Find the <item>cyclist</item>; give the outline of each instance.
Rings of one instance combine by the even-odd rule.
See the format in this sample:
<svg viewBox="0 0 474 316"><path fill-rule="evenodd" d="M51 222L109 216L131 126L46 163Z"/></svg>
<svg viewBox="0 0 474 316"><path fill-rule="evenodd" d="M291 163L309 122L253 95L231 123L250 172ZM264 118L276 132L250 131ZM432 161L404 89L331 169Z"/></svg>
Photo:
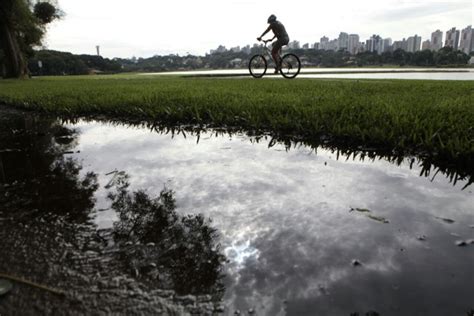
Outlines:
<svg viewBox="0 0 474 316"><path fill-rule="evenodd" d="M266 34L271 30L274 34L274 36L271 40L278 38L272 45L272 56L274 60L276 65L275 69L275 73L279 72L281 67L280 63L281 63L280 51L283 45L287 45L289 42L289 37L287 33L283 24L277 20L276 16L271 14L267 21L269 26L260 37L257 38L258 41L262 41L262 37Z"/></svg>

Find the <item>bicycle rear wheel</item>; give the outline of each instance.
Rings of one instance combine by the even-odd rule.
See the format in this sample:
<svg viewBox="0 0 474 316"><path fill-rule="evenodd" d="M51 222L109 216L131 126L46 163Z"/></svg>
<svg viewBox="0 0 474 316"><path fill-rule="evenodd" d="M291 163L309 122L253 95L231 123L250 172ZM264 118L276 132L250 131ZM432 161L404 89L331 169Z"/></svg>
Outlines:
<svg viewBox="0 0 474 316"><path fill-rule="evenodd" d="M296 77L299 73L301 68L301 63L299 59L296 55L290 53L283 56L281 62L281 68L280 72L284 77L288 79L292 79Z"/></svg>
<svg viewBox="0 0 474 316"><path fill-rule="evenodd" d="M255 78L261 78L266 73L267 67L267 62L264 56L262 55L255 55L250 59L249 66L249 71L251 75Z"/></svg>

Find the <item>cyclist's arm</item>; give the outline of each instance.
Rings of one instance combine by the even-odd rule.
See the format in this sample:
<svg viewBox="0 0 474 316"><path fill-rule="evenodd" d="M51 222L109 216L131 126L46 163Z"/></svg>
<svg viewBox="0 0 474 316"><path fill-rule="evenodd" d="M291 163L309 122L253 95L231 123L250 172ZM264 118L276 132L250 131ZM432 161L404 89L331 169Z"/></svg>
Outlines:
<svg viewBox="0 0 474 316"><path fill-rule="evenodd" d="M258 39L260 39L261 40L263 36L267 34L271 29L271 27L269 26Z"/></svg>

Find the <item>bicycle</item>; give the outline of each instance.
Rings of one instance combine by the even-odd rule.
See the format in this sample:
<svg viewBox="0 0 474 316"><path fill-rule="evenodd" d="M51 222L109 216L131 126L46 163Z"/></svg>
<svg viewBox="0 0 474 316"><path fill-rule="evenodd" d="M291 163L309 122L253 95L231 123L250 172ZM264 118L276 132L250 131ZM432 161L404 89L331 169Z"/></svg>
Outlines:
<svg viewBox="0 0 474 316"><path fill-rule="evenodd" d="M271 59L272 61L271 50L266 44L272 40L263 40L264 44L263 49L261 54L256 54L250 59L248 68L251 75L255 78L262 78L265 74L268 67L267 58ZM280 58L280 73L284 78L291 79L295 78L299 73L301 69L301 63L298 57L295 54L289 53ZM265 53L270 57L265 58Z"/></svg>

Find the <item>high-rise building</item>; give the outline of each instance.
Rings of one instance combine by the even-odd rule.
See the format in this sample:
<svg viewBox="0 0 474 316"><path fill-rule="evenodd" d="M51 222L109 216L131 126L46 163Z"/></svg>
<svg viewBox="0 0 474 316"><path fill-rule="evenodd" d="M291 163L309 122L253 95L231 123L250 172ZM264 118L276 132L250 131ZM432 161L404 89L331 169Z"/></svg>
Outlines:
<svg viewBox="0 0 474 316"><path fill-rule="evenodd" d="M380 49L380 53L387 52L391 51L392 49L392 40L391 38L387 38L382 40Z"/></svg>
<svg viewBox="0 0 474 316"><path fill-rule="evenodd" d="M420 51L421 45L421 37L417 35L410 37L407 40L407 52L415 52Z"/></svg>
<svg viewBox="0 0 474 316"><path fill-rule="evenodd" d="M459 50L458 49L460 34L459 30L455 30L457 29L454 27L453 28L447 31L446 33L445 46L447 47L451 47L455 50Z"/></svg>
<svg viewBox="0 0 474 316"><path fill-rule="evenodd" d="M354 55L358 53L359 51L359 43L360 39L358 34L350 34L348 40L348 50L350 54Z"/></svg>
<svg viewBox="0 0 474 316"><path fill-rule="evenodd" d="M344 50L344 51L348 50L349 39L349 35L347 33L343 32L342 31L339 35L338 39L337 50Z"/></svg>
<svg viewBox="0 0 474 316"><path fill-rule="evenodd" d="M471 25L469 25L469 26L462 30L461 36L460 45L459 49L465 53L470 55L470 52L474 51L474 32Z"/></svg>
<svg viewBox="0 0 474 316"><path fill-rule="evenodd" d="M423 41L422 44L422 50L430 50L431 48L431 44L430 40L425 40L427 41Z"/></svg>
<svg viewBox="0 0 474 316"><path fill-rule="evenodd" d="M324 50L328 50L328 48L329 38L325 36L323 36L320 40L320 49Z"/></svg>
<svg viewBox="0 0 474 316"><path fill-rule="evenodd" d="M336 51L338 47L338 39L334 39L328 42L328 46L327 50Z"/></svg>
<svg viewBox="0 0 474 316"><path fill-rule="evenodd" d="M317 43L314 43L313 47L315 50L319 50L320 48L320 43L316 42Z"/></svg>
<svg viewBox="0 0 474 316"><path fill-rule="evenodd" d="M405 38L403 40L399 41L395 41L392 46L393 51L398 50L396 49L401 49L405 51L407 50L407 42Z"/></svg>
<svg viewBox="0 0 474 316"><path fill-rule="evenodd" d="M437 30L431 34L431 50L436 51L437 51L443 47L442 38L443 36L443 32L439 30Z"/></svg>
<svg viewBox="0 0 474 316"><path fill-rule="evenodd" d="M371 38L366 41L366 50L370 52L376 52L379 54L383 53L382 52L383 41L381 37L379 35L375 35L375 33Z"/></svg>

